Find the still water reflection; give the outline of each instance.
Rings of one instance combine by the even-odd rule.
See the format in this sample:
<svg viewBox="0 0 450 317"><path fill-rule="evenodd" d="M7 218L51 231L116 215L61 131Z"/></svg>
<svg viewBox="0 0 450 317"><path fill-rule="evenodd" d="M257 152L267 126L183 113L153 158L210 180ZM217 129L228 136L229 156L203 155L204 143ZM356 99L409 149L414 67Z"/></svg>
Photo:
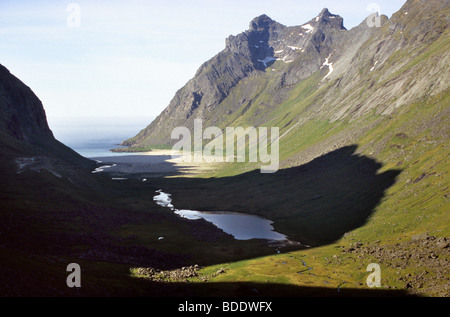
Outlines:
<svg viewBox="0 0 450 317"><path fill-rule="evenodd" d="M222 211L206 212L192 210L176 209L174 208L170 194L166 193L161 190L157 190L158 195L154 196L154 200L158 205L172 209L174 212L180 216L191 220L202 219L212 223L225 232L232 235L236 240L263 239L280 241L288 239L286 236L277 232L273 231L272 221L258 216L242 213Z"/></svg>

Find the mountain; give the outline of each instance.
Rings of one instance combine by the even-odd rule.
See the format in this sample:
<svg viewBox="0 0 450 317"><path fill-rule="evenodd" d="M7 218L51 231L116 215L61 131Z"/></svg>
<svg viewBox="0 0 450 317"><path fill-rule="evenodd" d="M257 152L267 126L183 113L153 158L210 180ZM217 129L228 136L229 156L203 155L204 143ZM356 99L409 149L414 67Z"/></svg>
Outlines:
<svg viewBox="0 0 450 317"><path fill-rule="evenodd" d="M71 149L55 139L53 134L48 125L44 108L42 103L32 90L12 74L2 65L0 65L0 144L2 148L1 162L15 160L22 171L28 168L36 169L43 167L54 171L57 175L56 169L61 170L62 165L57 163L72 164L82 167L89 168L95 165L92 161L84 158Z"/></svg>
<svg viewBox="0 0 450 317"><path fill-rule="evenodd" d="M251 20L248 31L226 38L226 48L201 66L194 77L178 91L166 109L147 127L134 137L122 143L131 147L149 147L162 144L170 145L176 142L169 137L174 127L183 126L193 129L193 118L201 118L205 125L217 126L223 129L227 126L279 126L282 133L289 133L306 119L336 120L354 120L372 112L388 115L401 106L419 100L424 96L437 95L448 87L448 55L445 51L448 9L448 1L434 0L430 1L409 1L390 19L381 15L381 27L370 27L366 20L351 30L343 28L343 19L325 9L317 16L300 26L287 27L263 15ZM295 111L282 111L283 106L298 95L298 90L302 90L303 108L302 114L291 118L290 122L282 119Z"/></svg>
<svg viewBox="0 0 450 317"><path fill-rule="evenodd" d="M213 58L202 65L194 77L181 89L177 93L166 109L144 130L134 138L123 142L123 145L139 146L161 144L171 144L170 133L175 126L191 126L194 118L206 119L212 123L219 125L223 123L221 117L224 113L228 116L239 111L243 113L249 108L261 92L261 83L257 82L259 78L263 79L266 72L270 72L274 67L280 70L275 73L277 88L282 88L293 84L308 77L319 70L323 63L322 60L331 52L330 44L336 36L344 30L342 18L332 14L325 8L318 17L301 26L287 27L270 19L267 15L261 15L250 22L249 30L236 36L231 36L226 39L226 48ZM243 82L251 81L239 95L239 99L229 105L224 102ZM276 102L282 102L284 93L279 92L276 97Z"/></svg>
<svg viewBox="0 0 450 317"><path fill-rule="evenodd" d="M280 128L280 170L270 174L260 173L255 163L225 163L199 177L151 177L152 171L128 175L128 180L112 181L107 173L91 173L95 163L82 157L55 139L47 123L42 103L32 90L0 65L0 170L2 177L0 188L0 290L1 296L215 296L314 296L403 295L449 296L450 230L448 223L448 210L450 194L449 131L450 111L449 70L450 44L448 26L449 0L410 0L390 18L380 17L381 27L370 27L366 20L351 30L344 29L342 18L325 10L301 26L287 27L263 15L252 20L247 31L227 39L225 49L201 66L194 78L179 90L168 107L139 135L123 143L136 148L174 144L170 133L177 125L192 128L194 118L204 119L204 126L267 126ZM274 230L287 235L290 241L275 245L256 239L245 241L236 240L205 221L183 219L154 203L153 198L158 188L171 193L175 205L190 210L221 210L251 213L273 221ZM382 271L382 289L369 289L366 284L368 264L378 264ZM69 263L79 263L82 274L82 288L69 288L67 282ZM194 273L195 264L206 267ZM305 249L294 241L311 246Z"/></svg>
<svg viewBox="0 0 450 317"><path fill-rule="evenodd" d="M224 50L201 66L194 78L178 91L168 107L147 127L136 136L123 142L128 146L146 148L163 144L169 146L176 142L170 138L172 129L181 125L192 130L194 118L203 119L203 127L280 127L279 147L280 169L274 174L264 175L259 173L259 164L249 162L216 164L213 171L203 176L196 187L189 180L169 190L184 208L194 210L209 210L248 211L272 220L276 231L285 233L300 242L313 237L310 245L321 246L297 253L239 262L229 272L230 276L238 276L241 281L266 281L271 272L285 269L277 263L289 263L296 254L313 273L301 275L307 269L287 266L282 277L303 286L305 277L322 284L325 276L338 276L342 283L364 289L367 275L362 280L367 264L376 262L382 267L382 286L429 296L449 296L448 285L450 227L448 220L450 177L449 145L450 131L450 43L449 30L450 0L409 0L390 18L380 16L380 28L364 20L356 27L346 31L342 26L342 19L326 10L300 26L286 27L263 15L253 20L246 32L228 38ZM340 228L338 236L313 244L327 235L327 228L339 226L346 222L352 223L352 228ZM368 216L355 222L355 217Z"/></svg>

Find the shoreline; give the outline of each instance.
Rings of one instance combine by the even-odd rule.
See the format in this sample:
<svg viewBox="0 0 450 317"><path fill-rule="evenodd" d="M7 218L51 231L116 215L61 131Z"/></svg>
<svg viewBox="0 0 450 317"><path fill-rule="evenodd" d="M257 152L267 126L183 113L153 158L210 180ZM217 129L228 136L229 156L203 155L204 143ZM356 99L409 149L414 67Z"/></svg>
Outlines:
<svg viewBox="0 0 450 317"><path fill-rule="evenodd" d="M166 150L155 150L144 152L130 152L129 155L93 157L88 158L95 161L100 165L112 165L106 169L98 172L111 174L113 176L123 176L128 175L133 178L138 177L154 177L189 176L196 175L215 170L215 166L217 163L195 162L191 159L190 162L186 160L186 157L173 150L170 149Z"/></svg>

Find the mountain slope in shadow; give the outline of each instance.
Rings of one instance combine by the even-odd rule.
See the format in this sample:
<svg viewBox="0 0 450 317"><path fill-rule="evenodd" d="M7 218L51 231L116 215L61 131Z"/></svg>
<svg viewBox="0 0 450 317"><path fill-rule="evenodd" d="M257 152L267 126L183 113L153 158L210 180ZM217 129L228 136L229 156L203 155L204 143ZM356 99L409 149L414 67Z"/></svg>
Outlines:
<svg viewBox="0 0 450 317"><path fill-rule="evenodd" d="M317 158L304 165L281 170L273 174L261 174L258 170L230 177L202 179L173 178L153 181L172 195L174 205L178 208L206 211L229 211L250 213L260 215L273 221L275 230L287 235L290 239L312 246L317 246L333 242L348 232L363 225L371 215L385 194L386 191L395 181L401 170L390 170L379 173L383 165L368 157L356 154L357 145L341 148Z"/></svg>

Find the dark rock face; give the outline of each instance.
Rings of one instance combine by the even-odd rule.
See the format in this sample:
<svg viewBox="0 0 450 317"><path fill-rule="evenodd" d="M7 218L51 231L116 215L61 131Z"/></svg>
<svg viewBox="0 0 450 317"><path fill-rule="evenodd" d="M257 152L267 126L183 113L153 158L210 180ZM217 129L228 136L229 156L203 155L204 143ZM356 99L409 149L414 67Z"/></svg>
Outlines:
<svg viewBox="0 0 450 317"><path fill-rule="evenodd" d="M0 126L1 130L18 140L34 143L39 138L53 138L53 135L47 123L44 109L42 103L32 91L18 79L9 72L10 71L0 64L0 116L1 114Z"/></svg>
<svg viewBox="0 0 450 317"><path fill-rule="evenodd" d="M0 145L2 148L1 158L6 160L11 159L17 162L16 158L24 158L33 161L33 164L24 164L38 171L42 168L49 170L56 175L64 174L64 169L71 170L74 166L68 166L61 168L61 162L65 162L68 165L76 165L80 167L92 168L96 163L84 158L74 151L55 139L53 134L48 125L44 108L42 103L32 90L12 74L4 66L0 65Z"/></svg>

